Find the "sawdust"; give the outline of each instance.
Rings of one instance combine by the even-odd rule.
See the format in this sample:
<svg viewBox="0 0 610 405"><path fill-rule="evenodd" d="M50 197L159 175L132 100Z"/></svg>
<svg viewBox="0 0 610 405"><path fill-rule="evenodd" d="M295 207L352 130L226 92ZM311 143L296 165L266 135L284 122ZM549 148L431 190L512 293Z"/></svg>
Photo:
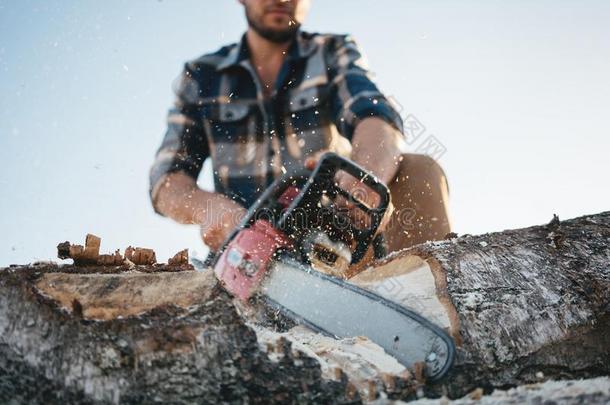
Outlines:
<svg viewBox="0 0 610 405"><path fill-rule="evenodd" d="M353 384L363 397L367 397L371 388L371 381L383 384L382 378L386 379L390 376L400 379L408 379L410 375L407 369L394 358L385 352L383 348L366 338L361 336L352 338L336 339L318 334L303 326L297 326L284 333L276 332L258 325L250 325L255 330L261 349L270 353L272 359L279 361L278 351L273 349L281 339L286 339L292 342L292 349L300 351L317 360L320 364L323 378L333 380L340 378L341 374L345 374L349 380Z"/></svg>

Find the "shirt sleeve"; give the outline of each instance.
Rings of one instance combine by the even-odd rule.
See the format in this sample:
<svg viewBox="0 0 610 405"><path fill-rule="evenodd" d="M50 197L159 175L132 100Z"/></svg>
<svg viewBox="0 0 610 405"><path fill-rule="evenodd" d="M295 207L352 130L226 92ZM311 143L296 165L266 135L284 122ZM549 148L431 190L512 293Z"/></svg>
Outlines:
<svg viewBox="0 0 610 405"><path fill-rule="evenodd" d="M208 144L201 117L200 108L197 103L199 96L199 85L192 71L187 64L175 83L174 90L176 97L174 107L169 110L167 118L167 130L149 173L150 186L149 190L151 199L154 207L159 188L165 175L175 172L183 172L196 180L205 160L209 155Z"/></svg>
<svg viewBox="0 0 610 405"><path fill-rule="evenodd" d="M336 36L329 46L328 68L329 78L331 82L330 94L331 98L331 113L336 126L342 135L351 140L355 128L359 121L368 117L377 117L384 120L403 133L403 123L401 117L392 104L379 90L373 80L365 59L358 45L351 36Z"/></svg>

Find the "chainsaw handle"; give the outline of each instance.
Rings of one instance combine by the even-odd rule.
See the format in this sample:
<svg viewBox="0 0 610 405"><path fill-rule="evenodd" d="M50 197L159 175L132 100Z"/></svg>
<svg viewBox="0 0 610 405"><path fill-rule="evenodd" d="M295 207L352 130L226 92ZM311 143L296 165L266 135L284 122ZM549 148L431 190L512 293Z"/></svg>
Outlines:
<svg viewBox="0 0 610 405"><path fill-rule="evenodd" d="M294 209L307 204L306 199L313 203L317 203L325 191L340 194L370 217L370 226L366 229L354 229L354 237L358 241L352 255L352 264L358 263L364 256L378 229L390 203L390 193L388 188L375 176L352 161L331 152L327 152L321 156L316 167L303 187L303 191L290 205L285 211L279 221L279 226L284 226L289 219ZM379 197L379 204L375 207L369 207L347 190L343 190L336 184L335 175L340 171L346 172L364 184Z"/></svg>
<svg viewBox="0 0 610 405"><path fill-rule="evenodd" d="M294 218L297 209L319 203L324 193L332 195L340 194L370 217L370 226L366 229L360 229L352 227L354 238L357 242L352 255L352 264L358 263L365 255L375 236L388 207L390 202L390 193L387 187L372 174L351 161L331 152L323 154L313 172L305 170L295 173L287 174L276 180L265 190L251 207L240 223L231 233L214 256L210 255L209 263L214 266L226 247L241 230L252 225L266 211L274 218L267 218L275 227L290 234L295 231ZM379 196L379 204L375 207L369 207L348 191L342 189L336 184L335 176L338 171L344 171L363 183ZM288 206L278 210L278 200L290 186L295 186L301 190Z"/></svg>
<svg viewBox="0 0 610 405"><path fill-rule="evenodd" d="M379 196L379 202L377 206L370 208L347 190L344 190L336 186L337 191L370 217L370 226L364 230L360 230L356 236L357 242L355 249L352 255L352 264L358 263L363 258L372 242L383 219L390 202L390 193L388 187L375 176L352 161L341 157L333 153L327 153L321 158L322 163L318 167L319 171L327 170L331 173L333 183L335 174L339 171L343 171L349 174L361 182Z"/></svg>

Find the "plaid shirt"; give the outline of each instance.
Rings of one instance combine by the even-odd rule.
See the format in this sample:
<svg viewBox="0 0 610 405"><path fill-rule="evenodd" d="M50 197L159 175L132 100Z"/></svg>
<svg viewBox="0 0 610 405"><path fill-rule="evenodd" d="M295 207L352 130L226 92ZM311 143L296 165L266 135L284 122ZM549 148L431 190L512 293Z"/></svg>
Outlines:
<svg viewBox="0 0 610 405"><path fill-rule="evenodd" d="M153 201L165 174L181 171L196 179L206 158L211 157L216 191L224 194L248 207L277 176L302 167L305 157L323 149L336 150L343 140L351 140L355 127L362 118L374 116L384 119L402 132L402 120L396 111L375 85L358 46L349 35L310 34L300 31L288 51L279 73L274 91L270 97L264 98L261 84L249 58L249 49L244 35L240 43L226 46L214 53L205 55L186 64L175 88L177 99L168 116L168 129L150 172L150 190Z"/></svg>

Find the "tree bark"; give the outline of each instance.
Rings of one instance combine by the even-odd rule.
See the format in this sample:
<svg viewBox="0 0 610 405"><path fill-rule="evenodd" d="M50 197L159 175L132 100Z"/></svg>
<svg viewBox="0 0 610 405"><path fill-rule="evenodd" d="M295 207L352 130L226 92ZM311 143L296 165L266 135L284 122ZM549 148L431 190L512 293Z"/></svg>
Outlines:
<svg viewBox="0 0 610 405"><path fill-rule="evenodd" d="M217 286L213 274L190 271L169 273L162 272L149 274L128 273L114 274L73 274L77 271L90 272L96 268L83 269L74 267L30 266L4 269L0 272L0 402L35 403L147 403L155 402L194 403L293 401L349 402L358 399L358 393L348 388L347 381L326 381L321 378L319 364L311 358L294 356L288 341L271 349L282 353L275 363L258 345L254 331L245 324L228 295Z"/></svg>
<svg viewBox="0 0 610 405"><path fill-rule="evenodd" d="M556 217L548 225L422 244L394 254L354 278L352 282L415 308L449 331L458 345L457 359L447 378L441 383L428 387L428 392L456 397L481 386L487 390L554 379L595 377L610 374L610 212L560 222Z"/></svg>
<svg viewBox="0 0 610 405"><path fill-rule="evenodd" d="M123 267L87 267L42 265L16 266L0 270L0 402L72 403L191 402L355 402L374 399L383 390L392 398L414 399L418 393L458 398L480 387L484 392L547 380L603 376L610 374L610 212L547 225L423 244L387 257L349 281L414 308L448 330L459 346L455 365L443 382L431 384L403 368L364 338L335 341L298 328L283 333L253 323L253 317L219 288L211 272L178 271L171 267L138 266L127 273Z"/></svg>

